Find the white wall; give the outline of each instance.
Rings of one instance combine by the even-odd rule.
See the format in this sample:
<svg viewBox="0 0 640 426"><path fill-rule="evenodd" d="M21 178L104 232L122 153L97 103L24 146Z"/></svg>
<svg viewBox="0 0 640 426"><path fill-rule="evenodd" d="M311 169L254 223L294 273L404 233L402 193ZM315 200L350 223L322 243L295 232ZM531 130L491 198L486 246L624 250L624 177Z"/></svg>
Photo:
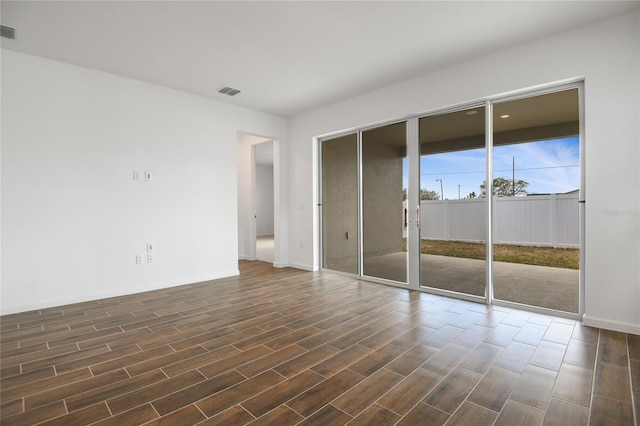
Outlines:
<svg viewBox="0 0 640 426"><path fill-rule="evenodd" d="M585 191L586 207L585 324L640 333L640 193L639 106L640 86L640 13L636 11L463 63L291 118L289 124L289 149L291 181L290 190L290 247L305 247L290 251L290 263L308 268L318 268L317 243L318 214L314 206L317 200L316 149L314 137L417 113L482 99L487 97L564 80L585 77L585 162L586 180Z"/></svg>
<svg viewBox="0 0 640 426"><path fill-rule="evenodd" d="M2 49L2 241L1 306L2 314L206 280L237 274L237 136L238 130L277 137L282 145L286 142L286 119L269 115L129 79ZM147 241L155 244L154 263L135 265L135 254L144 254ZM153 180L146 182L133 180L133 170L153 171Z"/></svg>
<svg viewBox="0 0 640 426"><path fill-rule="evenodd" d="M255 196L256 210L256 230L257 236L266 236L274 234L274 193L273 176L274 170L273 166L261 165L256 165L256 192Z"/></svg>

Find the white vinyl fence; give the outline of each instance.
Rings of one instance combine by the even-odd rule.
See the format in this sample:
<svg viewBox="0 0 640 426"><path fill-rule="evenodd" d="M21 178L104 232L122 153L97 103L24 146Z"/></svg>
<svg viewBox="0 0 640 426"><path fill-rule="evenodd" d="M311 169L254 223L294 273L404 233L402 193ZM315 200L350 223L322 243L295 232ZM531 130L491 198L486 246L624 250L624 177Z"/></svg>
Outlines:
<svg viewBox="0 0 640 426"><path fill-rule="evenodd" d="M493 217L494 243L575 248L579 247L579 213L578 194L552 194L511 197L494 197ZM484 197L475 199L451 200L430 200L421 202L421 239L428 239L480 242L486 239L486 210Z"/></svg>

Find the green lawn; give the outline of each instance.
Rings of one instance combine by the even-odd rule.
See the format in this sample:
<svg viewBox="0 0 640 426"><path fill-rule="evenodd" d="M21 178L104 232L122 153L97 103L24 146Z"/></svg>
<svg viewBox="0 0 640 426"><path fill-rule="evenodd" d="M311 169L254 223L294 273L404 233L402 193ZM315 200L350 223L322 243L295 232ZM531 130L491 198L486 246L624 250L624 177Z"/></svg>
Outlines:
<svg viewBox="0 0 640 426"><path fill-rule="evenodd" d="M579 250L571 248L560 248L525 246L498 244L493 245L493 258L496 261L555 267L571 269L579 269ZM421 240L421 253L465 258L480 259L484 260L486 257L486 245L483 243L473 243L454 241L428 240Z"/></svg>

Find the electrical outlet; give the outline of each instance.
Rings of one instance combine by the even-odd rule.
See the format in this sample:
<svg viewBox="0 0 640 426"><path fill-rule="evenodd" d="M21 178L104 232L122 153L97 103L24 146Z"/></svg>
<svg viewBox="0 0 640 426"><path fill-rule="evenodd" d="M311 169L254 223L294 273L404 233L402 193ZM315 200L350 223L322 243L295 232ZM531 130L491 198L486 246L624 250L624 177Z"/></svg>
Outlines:
<svg viewBox="0 0 640 426"><path fill-rule="evenodd" d="M301 249L304 248L304 243L301 241L299 245L299 246Z"/></svg>
<svg viewBox="0 0 640 426"><path fill-rule="evenodd" d="M143 178L143 174L141 171L135 170L134 169L133 175L133 179L137 181L141 181Z"/></svg>
<svg viewBox="0 0 640 426"><path fill-rule="evenodd" d="M147 263L153 263L154 259L154 257L153 253L147 253Z"/></svg>
<svg viewBox="0 0 640 426"><path fill-rule="evenodd" d="M143 262L143 255L141 254L137 254L136 257L136 264L142 264Z"/></svg>

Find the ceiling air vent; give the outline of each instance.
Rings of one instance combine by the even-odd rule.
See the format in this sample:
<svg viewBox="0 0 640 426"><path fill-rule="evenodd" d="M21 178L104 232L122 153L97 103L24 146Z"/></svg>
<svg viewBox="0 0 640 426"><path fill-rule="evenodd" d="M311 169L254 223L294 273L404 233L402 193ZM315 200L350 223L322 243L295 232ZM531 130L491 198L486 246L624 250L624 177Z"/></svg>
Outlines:
<svg viewBox="0 0 640 426"><path fill-rule="evenodd" d="M218 92L229 96L234 96L241 92L240 90L236 89L227 86L221 87L223 88L218 89Z"/></svg>
<svg viewBox="0 0 640 426"><path fill-rule="evenodd" d="M15 29L7 26L1 25L1 29L0 34L2 38L15 39Z"/></svg>

